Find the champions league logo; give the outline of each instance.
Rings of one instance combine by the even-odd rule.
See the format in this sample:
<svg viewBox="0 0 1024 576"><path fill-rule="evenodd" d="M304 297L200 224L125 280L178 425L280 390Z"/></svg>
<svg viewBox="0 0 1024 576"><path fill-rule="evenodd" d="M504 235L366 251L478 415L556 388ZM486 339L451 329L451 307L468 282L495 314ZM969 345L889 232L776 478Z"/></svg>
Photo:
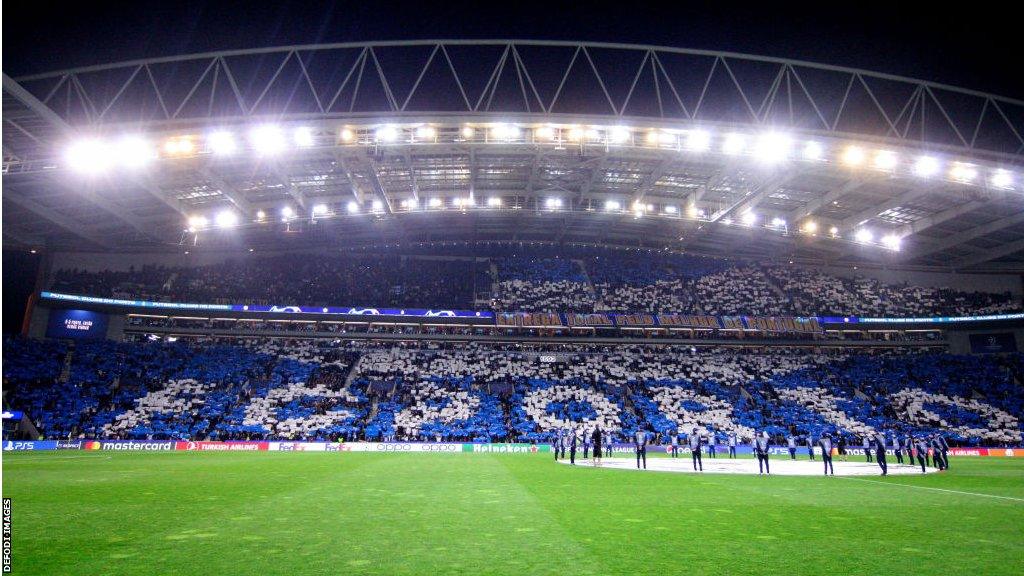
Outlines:
<svg viewBox="0 0 1024 576"><path fill-rule="evenodd" d="M295 313L301 313L300 307L296 306L271 306L269 312Z"/></svg>
<svg viewBox="0 0 1024 576"><path fill-rule="evenodd" d="M380 315L379 310L374 308L365 308L361 309L355 308L351 308L348 312L348 314L355 315Z"/></svg>
<svg viewBox="0 0 1024 576"><path fill-rule="evenodd" d="M424 314L425 317L455 317L457 316L455 312L450 310L436 310L438 311L431 310L427 310Z"/></svg>

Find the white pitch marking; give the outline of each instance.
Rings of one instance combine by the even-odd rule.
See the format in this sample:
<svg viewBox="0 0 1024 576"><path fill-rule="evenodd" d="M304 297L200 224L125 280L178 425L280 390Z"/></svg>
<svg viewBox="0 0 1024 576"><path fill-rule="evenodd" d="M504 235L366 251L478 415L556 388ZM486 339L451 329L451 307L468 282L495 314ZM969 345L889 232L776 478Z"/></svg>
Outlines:
<svg viewBox="0 0 1024 576"><path fill-rule="evenodd" d="M779 476L823 476L823 463L819 460L792 460L788 458L777 457L770 460L771 474ZM704 473L758 475L758 462L753 459L732 459L703 457ZM647 471L655 471L696 474L689 456L675 459L669 458L650 458L647 462ZM835 476L876 476L880 474L880 470L874 463L834 461ZM601 468L624 470L637 470L634 458L617 457L604 459ZM918 468L913 465L889 465L889 475L919 475ZM591 459L577 459L577 466L595 467ZM929 468L928 473L938 472L936 469ZM558 460L563 464L569 464L567 460Z"/></svg>
<svg viewBox="0 0 1024 576"><path fill-rule="evenodd" d="M898 486L945 492L959 494L1010 500L1024 502L1024 498L1013 497L981 493L977 493L932 487L924 486L900 484L901 483L885 482L861 478L857 478L845 477L844 479L854 480L892 486Z"/></svg>

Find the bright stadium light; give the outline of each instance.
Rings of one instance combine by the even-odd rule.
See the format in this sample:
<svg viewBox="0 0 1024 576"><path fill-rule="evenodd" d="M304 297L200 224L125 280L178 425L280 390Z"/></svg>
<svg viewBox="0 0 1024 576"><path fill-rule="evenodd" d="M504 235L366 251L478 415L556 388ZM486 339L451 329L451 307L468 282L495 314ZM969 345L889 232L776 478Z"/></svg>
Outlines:
<svg viewBox="0 0 1024 576"><path fill-rule="evenodd" d="M237 225L239 218L236 212L229 210L222 210L216 215L215 220L216 225L220 228L230 228Z"/></svg>
<svg viewBox="0 0 1024 576"><path fill-rule="evenodd" d="M156 153L148 141L138 136L127 136L120 139L117 144L114 151L117 158L121 165L131 169L135 169L140 168L148 164L156 158Z"/></svg>
<svg viewBox="0 0 1024 576"><path fill-rule="evenodd" d="M972 165L964 163L956 163L951 170L950 173L951 178L959 182L966 183L972 182L977 176L977 169Z"/></svg>
<svg viewBox="0 0 1024 576"><path fill-rule="evenodd" d="M200 215L196 215L189 218L188 223L190 231L195 232L195 231L206 227L208 223L208 219L204 216Z"/></svg>
<svg viewBox="0 0 1024 576"><path fill-rule="evenodd" d="M168 138L164 145L164 152L171 156L187 156L193 154L195 150L195 145L191 137L186 136Z"/></svg>
<svg viewBox="0 0 1024 576"><path fill-rule="evenodd" d="M778 228L782 228L786 227L787 223L785 219L778 217L774 217L771 223L773 227Z"/></svg>
<svg viewBox="0 0 1024 576"><path fill-rule="evenodd" d="M574 142L578 142L582 140L584 136L584 130L579 127L572 127L566 132L566 136L569 141Z"/></svg>
<svg viewBox="0 0 1024 576"><path fill-rule="evenodd" d="M1009 189L1013 187L1014 180L1011 172L1004 169L997 169L991 176L989 182L992 187L1004 189Z"/></svg>
<svg viewBox="0 0 1024 576"><path fill-rule="evenodd" d="M314 145L314 137L312 129L308 127L297 127L293 134L293 139L295 144L300 147L309 147Z"/></svg>
<svg viewBox="0 0 1024 576"><path fill-rule="evenodd" d="M340 137L342 141L346 143L350 143L354 141L356 137L356 135L354 131L348 128L341 129Z"/></svg>
<svg viewBox="0 0 1024 576"><path fill-rule="evenodd" d="M431 126L421 126L416 128L415 133L416 138L423 140L432 140L436 137L437 133L436 129Z"/></svg>
<svg viewBox="0 0 1024 576"><path fill-rule="evenodd" d="M220 156L224 156L232 154L236 151L237 145L233 135L225 131L217 131L208 135L206 141L208 149L211 153Z"/></svg>
<svg viewBox="0 0 1024 576"><path fill-rule="evenodd" d="M375 132L376 141L388 143L396 141L399 136L399 132L398 128L392 125L388 125L378 128Z"/></svg>
<svg viewBox="0 0 1024 576"><path fill-rule="evenodd" d="M746 226L750 226L754 225L757 221L757 215L752 211L748 210L742 214L741 218L741 222Z"/></svg>
<svg viewBox="0 0 1024 576"><path fill-rule="evenodd" d="M727 217L723 219L722 222L724 225L728 226L732 225L733 221L732 218L728 217Z"/></svg>
<svg viewBox="0 0 1024 576"><path fill-rule="evenodd" d="M896 167L898 160L897 156L893 151L887 150L880 150L875 153L873 163L875 168L881 170L889 171Z"/></svg>
<svg viewBox="0 0 1024 576"><path fill-rule="evenodd" d="M508 124L497 124L491 128L491 134L492 138L503 140L511 140L519 138L521 132L519 127Z"/></svg>
<svg viewBox="0 0 1024 576"><path fill-rule="evenodd" d="M371 205L374 212L379 212L383 210L383 204L381 200L374 200Z"/></svg>
<svg viewBox="0 0 1024 576"><path fill-rule="evenodd" d="M586 140L595 142L599 142L601 139L601 131L596 128L587 128L584 133Z"/></svg>
<svg viewBox="0 0 1024 576"><path fill-rule="evenodd" d="M353 214L358 213L360 208L358 203L355 201L348 201L346 209L349 214Z"/></svg>
<svg viewBox="0 0 1024 576"><path fill-rule="evenodd" d="M266 213L265 211L261 209L262 210L258 210L256 214L257 220L261 222L265 220L266 218Z"/></svg>
<svg viewBox="0 0 1024 576"><path fill-rule="evenodd" d="M852 146L847 147L842 156L842 160L844 164L853 167L861 165L865 159L865 152L861 147L850 145Z"/></svg>
<svg viewBox="0 0 1024 576"><path fill-rule="evenodd" d="M545 206L549 209L559 209L562 205L562 199L555 197L551 197L553 198L548 198L545 202Z"/></svg>
<svg viewBox="0 0 1024 576"><path fill-rule="evenodd" d="M66 160L73 169L80 172L97 174L104 171L109 167L110 155L107 145L98 139L89 139L77 142L71 145L66 152Z"/></svg>
<svg viewBox="0 0 1024 576"><path fill-rule="evenodd" d="M929 177L938 173L941 167L938 159L931 156L920 156L916 161L913 168L914 174L920 177Z"/></svg>
<svg viewBox="0 0 1024 576"><path fill-rule="evenodd" d="M821 143L814 141L808 141L804 146L802 152L802 156L804 160L813 161L817 161L822 159L824 155L824 148Z"/></svg>
<svg viewBox="0 0 1024 576"><path fill-rule="evenodd" d="M431 198L428 202L428 206L431 208L439 208L443 206L443 200L435 197L436 198Z"/></svg>
<svg viewBox="0 0 1024 576"><path fill-rule="evenodd" d="M704 152L710 148L711 138L710 133L704 130L692 130L688 132L685 145L688 150L696 152Z"/></svg>
<svg viewBox="0 0 1024 576"><path fill-rule="evenodd" d="M286 221L294 216L294 209L290 206L284 206L281 211L282 218Z"/></svg>
<svg viewBox="0 0 1024 576"><path fill-rule="evenodd" d="M550 126L541 126L535 130L535 137L540 140L549 141L554 140L555 136L555 129Z"/></svg>
<svg viewBox="0 0 1024 576"><path fill-rule="evenodd" d="M670 215L674 215L678 213L678 210L676 206L672 205L668 205L664 207L664 211L665 213Z"/></svg>
<svg viewBox="0 0 1024 576"><path fill-rule="evenodd" d="M610 142L617 144L623 144L630 140L631 132L629 128L620 126L617 126L610 129L608 133L608 138Z"/></svg>
<svg viewBox="0 0 1024 576"><path fill-rule="evenodd" d="M490 207L500 207L502 204L502 199L499 197L492 197L487 199L487 205Z"/></svg>
<svg viewBox="0 0 1024 576"><path fill-rule="evenodd" d="M312 209L312 214L314 217L319 216L324 216L328 214L329 210L328 206L325 204L316 204Z"/></svg>
<svg viewBox="0 0 1024 576"><path fill-rule="evenodd" d="M815 234L818 229L818 225L815 221L811 220L803 223L802 230L806 233L811 234Z"/></svg>
<svg viewBox="0 0 1024 576"><path fill-rule="evenodd" d="M728 155L737 155L743 152L746 144L746 139L743 134L735 133L731 133L726 136L722 146L722 152Z"/></svg>
<svg viewBox="0 0 1024 576"><path fill-rule="evenodd" d="M789 157L792 146L792 140L790 136L774 132L761 135L758 139L755 150L755 157L760 161L767 164L773 164L781 162L785 160Z"/></svg>
<svg viewBox="0 0 1024 576"><path fill-rule="evenodd" d="M271 155L279 153L284 149L285 143L284 138L279 127L274 125L267 124L253 128L250 133L250 142L256 152L262 155Z"/></svg>
<svg viewBox="0 0 1024 576"><path fill-rule="evenodd" d="M605 211L616 211L621 209L621 205L618 201L612 200L607 200L605 203Z"/></svg>
<svg viewBox="0 0 1024 576"><path fill-rule="evenodd" d="M901 238L894 234L890 234L885 236L881 240L882 244L888 249L894 251L899 251L901 247Z"/></svg>
<svg viewBox="0 0 1024 576"><path fill-rule="evenodd" d="M873 233L869 230L865 228L860 228L855 233L855 241L862 243L870 243L873 239Z"/></svg>
<svg viewBox="0 0 1024 576"><path fill-rule="evenodd" d="M471 126L464 126L461 131L461 135L463 139L472 139L475 134L475 129Z"/></svg>
<svg viewBox="0 0 1024 576"><path fill-rule="evenodd" d="M832 237L837 237L839 233L839 231L838 227L834 226L830 227L829 232Z"/></svg>

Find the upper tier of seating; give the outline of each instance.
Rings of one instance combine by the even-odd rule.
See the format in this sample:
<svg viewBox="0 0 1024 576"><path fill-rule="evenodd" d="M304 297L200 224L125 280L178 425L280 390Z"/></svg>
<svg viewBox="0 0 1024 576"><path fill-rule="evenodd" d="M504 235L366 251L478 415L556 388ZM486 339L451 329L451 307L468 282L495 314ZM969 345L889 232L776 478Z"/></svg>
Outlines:
<svg viewBox="0 0 1024 576"><path fill-rule="evenodd" d="M958 316L1021 310L1021 302L1009 293L972 292L943 287L886 284L871 278L838 276L798 266L764 265L693 256L658 253L566 249L564 256L545 248L522 248L517 254L504 250L479 258L381 255L295 254L276 256L253 256L216 265L193 267L145 267L126 272L58 270L50 286L53 291L98 296L213 303L300 305L333 305L473 309L478 297L491 296L494 307L503 311L538 312L591 312L596 311L773 316L831 315L842 316Z"/></svg>
<svg viewBox="0 0 1024 576"><path fill-rule="evenodd" d="M378 342L251 340L222 344L81 342L74 344L8 338L4 343L3 378L7 405L26 412L46 437L94 437L204 439L333 439L338 438L550 441L560 429L601 427L613 440L624 440L643 429L662 437L693 430L748 439L762 429L778 439L793 434L815 437L826 431L852 439L881 431L893 434L941 432L961 444L1016 445L1022 441L1024 355L970 356L879 351L821 353L797 348L712 348L573 345L421 344L416 346Z"/></svg>

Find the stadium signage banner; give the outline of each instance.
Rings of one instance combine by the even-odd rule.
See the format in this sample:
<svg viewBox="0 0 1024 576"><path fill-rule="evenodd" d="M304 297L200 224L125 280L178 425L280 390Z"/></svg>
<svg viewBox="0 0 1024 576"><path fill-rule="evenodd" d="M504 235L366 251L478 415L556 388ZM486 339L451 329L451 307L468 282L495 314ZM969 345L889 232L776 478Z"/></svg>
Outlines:
<svg viewBox="0 0 1024 576"><path fill-rule="evenodd" d="M123 441L115 440L93 440L84 442L82 449L89 451L95 451L99 450L108 451L171 451L176 449L176 442L172 441L139 441L127 440Z"/></svg>
<svg viewBox="0 0 1024 576"><path fill-rule="evenodd" d="M228 305L189 303L161 302L153 302L137 300L120 299L73 295L43 291L40 296L44 299L115 306L151 308L228 311L232 310L232 306Z"/></svg>
<svg viewBox="0 0 1024 576"><path fill-rule="evenodd" d="M175 443L175 450L194 451L268 451L269 442L231 441L179 441Z"/></svg>
<svg viewBox="0 0 1024 576"><path fill-rule="evenodd" d="M507 443L482 443L478 444L472 443L461 444L463 452L494 453L536 453L540 452L547 453L551 452L551 446L547 444Z"/></svg>
<svg viewBox="0 0 1024 576"><path fill-rule="evenodd" d="M297 314L315 314L365 316L393 316L431 318L485 318L489 319L494 317L492 312L482 311L447 310L439 309L408 309L357 307L324 307L290 306L233 305L232 305L229 309L238 312L274 313Z"/></svg>
<svg viewBox="0 0 1024 576"><path fill-rule="evenodd" d="M3 444L3 451L24 451L47 450L55 450L57 447L57 441L52 441L41 440L37 441L5 441Z"/></svg>

